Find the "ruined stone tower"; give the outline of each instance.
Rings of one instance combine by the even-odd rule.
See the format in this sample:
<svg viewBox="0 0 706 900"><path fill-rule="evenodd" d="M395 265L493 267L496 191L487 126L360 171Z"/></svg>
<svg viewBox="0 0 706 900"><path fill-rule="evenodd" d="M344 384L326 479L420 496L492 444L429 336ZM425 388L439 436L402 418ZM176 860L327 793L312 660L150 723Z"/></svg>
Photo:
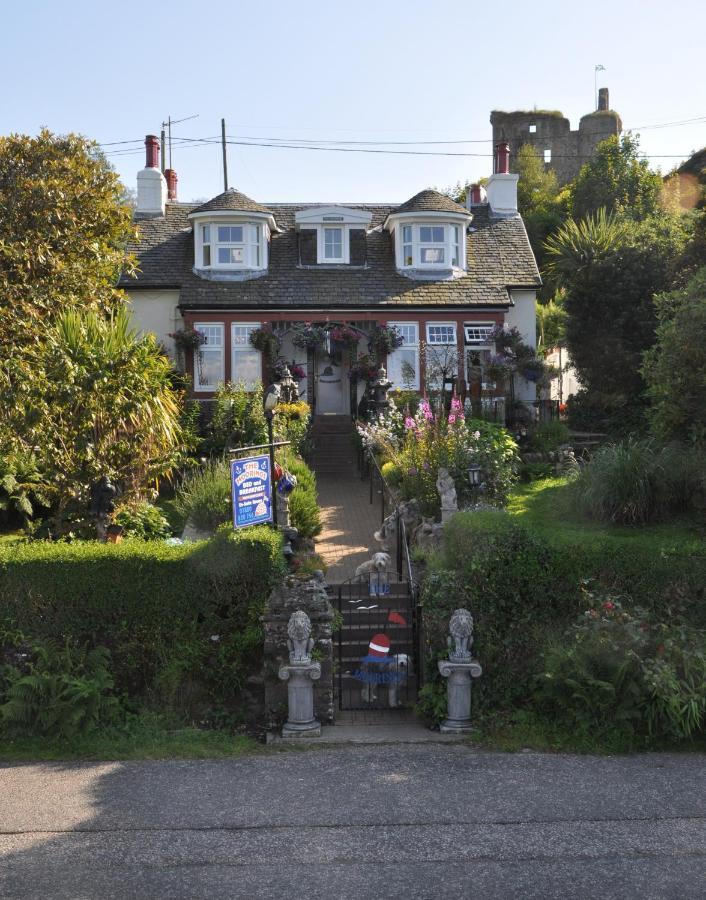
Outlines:
<svg viewBox="0 0 706 900"><path fill-rule="evenodd" d="M612 135L620 135L623 125L618 113L610 109L608 88L604 87L599 90L598 110L582 117L577 130L572 131L569 120L560 112L543 110L508 112L495 110L491 112L490 120L493 130L492 140L495 147L501 142L508 141L514 158L522 144L532 144L545 162L545 166L554 170L561 186L572 180L578 175L582 165L592 157L598 144Z"/></svg>

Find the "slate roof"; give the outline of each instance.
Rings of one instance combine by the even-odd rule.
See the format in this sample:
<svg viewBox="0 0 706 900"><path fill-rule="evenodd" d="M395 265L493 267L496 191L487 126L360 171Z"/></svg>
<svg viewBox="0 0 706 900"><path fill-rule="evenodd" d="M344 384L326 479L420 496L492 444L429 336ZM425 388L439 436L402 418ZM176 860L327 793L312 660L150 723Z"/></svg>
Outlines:
<svg viewBox="0 0 706 900"><path fill-rule="evenodd" d="M371 231L367 233L367 266L300 267L298 241L294 220L296 212L322 204L270 204L270 209L280 230L272 235L268 273L248 280L223 282L206 280L193 273L194 255L193 234L188 214L197 207L188 204L168 203L165 217L139 220L141 239L128 248L138 256L140 270L136 279L124 278L120 285L127 289L179 288L181 308L186 310L267 308L274 309L329 309L503 307L511 305L508 288L537 287L541 281L521 218L492 218L487 206L474 207L470 233L467 237L468 274L452 280L414 280L396 271L391 235L380 227L395 206L347 204L372 213Z"/></svg>
<svg viewBox="0 0 706 900"><path fill-rule="evenodd" d="M270 214L270 210L233 188L229 188L228 190L192 210L192 212L219 211L241 211L265 213Z"/></svg>
<svg viewBox="0 0 706 900"><path fill-rule="evenodd" d="M432 189L427 189L420 192L392 211L392 214L427 211L440 212L449 212L467 215L468 211L465 207L453 201L446 195Z"/></svg>

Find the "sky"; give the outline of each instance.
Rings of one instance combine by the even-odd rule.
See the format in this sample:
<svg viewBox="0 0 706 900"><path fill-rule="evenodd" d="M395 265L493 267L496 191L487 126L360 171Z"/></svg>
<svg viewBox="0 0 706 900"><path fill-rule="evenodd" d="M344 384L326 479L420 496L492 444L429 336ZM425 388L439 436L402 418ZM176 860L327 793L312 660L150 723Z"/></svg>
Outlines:
<svg viewBox="0 0 706 900"><path fill-rule="evenodd" d="M173 126L172 165L179 177L179 200L207 199L223 190L221 147L183 139L219 139L223 117L230 139L269 142L372 142L367 149L464 154L459 156L345 152L234 145L228 147L229 184L260 202L401 202L428 186L443 188L491 173L491 109L561 109L576 129L580 117L594 109L594 70L599 64L598 86L609 86L612 107L620 113L625 127L639 132L642 151L665 172L706 143L706 93L703 88L705 1L594 0L590 3L500 0L327 0L198 0L122 0L118 3L95 0L0 0L0 133L36 133L43 125L58 133L79 132L101 143L126 186L135 188L137 171L144 165L143 136L160 132L163 120L198 116Z"/></svg>

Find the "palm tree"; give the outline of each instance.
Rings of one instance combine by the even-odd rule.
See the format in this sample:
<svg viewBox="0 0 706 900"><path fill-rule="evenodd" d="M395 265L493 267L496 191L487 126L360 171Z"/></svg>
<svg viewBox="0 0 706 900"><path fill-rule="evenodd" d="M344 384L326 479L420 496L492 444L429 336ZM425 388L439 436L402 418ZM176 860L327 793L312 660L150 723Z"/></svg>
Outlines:
<svg viewBox="0 0 706 900"><path fill-rule="evenodd" d="M559 286L566 286L590 267L592 263L606 255L623 238L626 226L618 217L601 209L581 220L568 219L555 234L548 238L544 245L547 255L545 271Z"/></svg>

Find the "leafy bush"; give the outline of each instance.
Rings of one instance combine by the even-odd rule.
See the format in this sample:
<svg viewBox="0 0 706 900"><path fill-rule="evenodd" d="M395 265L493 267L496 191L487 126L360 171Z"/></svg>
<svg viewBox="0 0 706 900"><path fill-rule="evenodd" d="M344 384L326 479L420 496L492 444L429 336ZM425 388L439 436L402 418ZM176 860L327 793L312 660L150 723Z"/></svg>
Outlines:
<svg viewBox="0 0 706 900"><path fill-rule="evenodd" d="M202 467L187 474L176 493L174 504L177 509L186 519L190 519L196 528L206 531L212 530L229 520L231 511L231 486L228 462L222 458L206 462Z"/></svg>
<svg viewBox="0 0 706 900"><path fill-rule="evenodd" d="M588 578L619 592L630 592L636 604L657 621L665 620L677 609L682 620L700 628L706 627L706 555L682 548L656 550L654 545L583 535L575 541L567 539L552 541L517 522L503 511L459 512L445 526L441 551L429 560L422 584L423 622L429 657L429 673L435 680L434 656L445 651L448 621L455 607L466 606L475 617L475 650L485 670L473 692L481 708L495 708L531 700L535 676L541 671L541 652L551 635L560 636L586 605L579 587Z"/></svg>
<svg viewBox="0 0 706 900"><path fill-rule="evenodd" d="M399 467L398 464L392 461L386 461L381 467L381 473L383 477L390 485L395 486L399 484L402 480L402 472Z"/></svg>
<svg viewBox="0 0 706 900"><path fill-rule="evenodd" d="M213 413L209 426L206 444L211 452L219 454L227 449L262 444L267 441L267 427L264 414L262 388L259 384L255 390L247 391L243 382L229 382L219 387L214 398Z"/></svg>
<svg viewBox="0 0 706 900"><path fill-rule="evenodd" d="M551 477L554 473L554 464L547 462L539 462L537 463L523 463L520 467L519 474L521 481L527 482L545 479Z"/></svg>
<svg viewBox="0 0 706 900"><path fill-rule="evenodd" d="M116 545L93 542L57 543L38 542L0 549L0 634L15 632L38 642L71 642L72 646L105 647L109 650L116 691L145 702L172 704L200 721L238 709L240 691L250 673L260 671L263 635L260 617L271 589L284 575L281 535L268 527L253 527L235 533L227 526L208 542L170 546L164 543L135 540Z"/></svg>
<svg viewBox="0 0 706 900"><path fill-rule="evenodd" d="M146 502L142 502L120 507L113 517L113 522L123 527L125 536L139 538L145 540L161 540L171 536L172 532L169 521L156 506Z"/></svg>
<svg viewBox="0 0 706 900"><path fill-rule="evenodd" d="M638 607L629 612L617 597L590 595L591 605L569 632L545 654L545 669L540 678L538 697L545 711L572 727L584 731L616 729L629 734L676 738L689 737L706 725L706 632L688 626L654 622Z"/></svg>
<svg viewBox="0 0 706 900"><path fill-rule="evenodd" d="M538 425L531 431L528 448L533 452L550 452L555 451L561 446L570 442L570 431L567 425L560 421L555 420L548 422L542 423Z"/></svg>
<svg viewBox="0 0 706 900"><path fill-rule="evenodd" d="M706 486L706 469L700 456L695 450L673 446L661 447L648 440L629 438L622 442L608 445L598 450L574 484L575 497L580 507L588 516L599 521L627 525L643 525L674 514L685 513L703 497Z"/></svg>
<svg viewBox="0 0 706 900"><path fill-rule="evenodd" d="M48 642L35 644L28 674L23 674L16 668L9 676L9 682L4 703L0 707L0 722L4 729L14 733L66 737L87 733L98 726L114 720L119 711L118 699L112 694L113 685L109 655L105 647L98 646L91 649L74 647L67 641L62 649Z"/></svg>
<svg viewBox="0 0 706 900"><path fill-rule="evenodd" d="M39 470L33 454L0 453L0 522L16 516L26 527L39 508L47 507L49 491Z"/></svg>
<svg viewBox="0 0 706 900"><path fill-rule="evenodd" d="M300 538L311 539L320 534L322 527L321 517L317 494L315 475L305 462L289 452L281 455L281 465L297 478L297 484L289 498L289 507L291 523L299 532Z"/></svg>
<svg viewBox="0 0 706 900"><path fill-rule="evenodd" d="M307 450L308 438L310 426L310 407L305 401L300 401L293 403L279 403L275 409L274 422L274 434L276 440L286 440L291 442L291 450L296 454L302 454Z"/></svg>

